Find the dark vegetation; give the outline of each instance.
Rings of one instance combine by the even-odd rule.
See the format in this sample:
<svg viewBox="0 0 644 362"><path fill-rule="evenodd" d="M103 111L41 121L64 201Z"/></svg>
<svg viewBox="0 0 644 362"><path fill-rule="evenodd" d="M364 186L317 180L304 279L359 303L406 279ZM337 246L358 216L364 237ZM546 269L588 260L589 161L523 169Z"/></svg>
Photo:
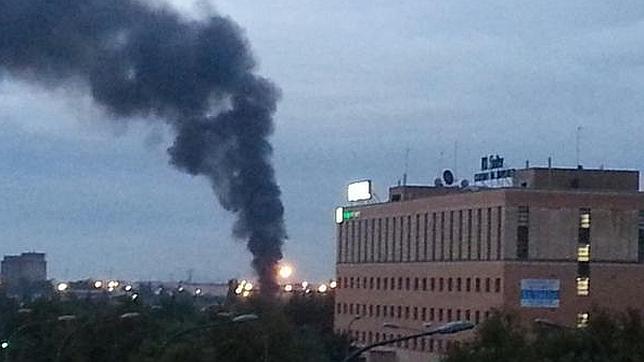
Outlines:
<svg viewBox="0 0 644 362"><path fill-rule="evenodd" d="M222 303L204 304L203 299L185 294L160 296L142 294L135 302L128 297L97 300L90 300L70 297L41 299L21 305L14 300L0 297L0 340L9 343L9 347L0 351L0 361L75 361L224 361L228 362L273 361L287 362L292 361L341 361L350 341L344 336L335 335L332 328L333 312L333 293L321 294L294 295L288 300L267 303L252 297ZM232 319L244 315L259 316L236 322Z"/></svg>

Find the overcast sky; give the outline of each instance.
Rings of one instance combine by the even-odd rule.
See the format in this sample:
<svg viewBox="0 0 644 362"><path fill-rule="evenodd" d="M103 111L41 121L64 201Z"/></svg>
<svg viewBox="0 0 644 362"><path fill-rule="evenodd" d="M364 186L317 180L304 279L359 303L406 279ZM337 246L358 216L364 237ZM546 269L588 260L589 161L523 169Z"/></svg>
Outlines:
<svg viewBox="0 0 644 362"><path fill-rule="evenodd" d="M443 168L456 167L459 178L471 178L481 156L491 153L505 155L508 166L545 165L549 155L557 166L575 166L576 128L581 127L581 162L587 167L642 169L644 160L641 144L644 109L644 1L629 1L372 1L280 1L230 0L211 3L213 9L234 19L244 28L260 64L259 72L273 79L283 91L274 141L277 176L283 192L289 236L285 254L303 279L322 280L333 277L335 254L333 208L343 202L346 183L354 179L372 178L382 199L404 172L405 149L409 149L409 183L431 183ZM249 257L242 243L232 241L230 231L233 218L218 206L205 180L181 174L168 165L166 150L172 139L165 128L153 128L143 120L130 126L108 123L86 95L61 89L49 92L6 78L0 80L0 255L33 250L47 252L51 277L62 279L108 276L131 279L185 279L190 268L198 281L250 276ZM188 17L204 16L204 1L175 0L171 3Z"/></svg>

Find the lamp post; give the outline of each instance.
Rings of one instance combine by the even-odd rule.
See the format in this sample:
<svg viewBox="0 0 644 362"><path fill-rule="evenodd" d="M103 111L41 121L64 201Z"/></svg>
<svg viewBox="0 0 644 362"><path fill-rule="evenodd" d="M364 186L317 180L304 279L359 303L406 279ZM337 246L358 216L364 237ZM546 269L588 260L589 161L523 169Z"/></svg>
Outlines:
<svg viewBox="0 0 644 362"><path fill-rule="evenodd" d="M59 362L64 354L66 347L71 343L72 339L76 336L78 332L92 324L97 321L88 321L83 324L68 334L63 340L59 346L57 351L56 356L54 361ZM117 320L109 320L106 322L115 322L117 321L137 318L141 315L137 312L129 312L119 315ZM75 315L74 318L70 318L64 319L69 321L76 320ZM63 321L62 317L70 317L68 316L62 316L58 318Z"/></svg>
<svg viewBox="0 0 644 362"><path fill-rule="evenodd" d="M347 332L350 333L351 333L351 327L353 324L355 322L361 319L361 315L358 314L354 316L347 325Z"/></svg>
<svg viewBox="0 0 644 362"><path fill-rule="evenodd" d="M463 321L457 321L455 322L451 322L432 330L392 339L379 342L363 347L355 351L346 357L342 362L348 362L353 360L365 352L377 347L396 343L437 334L450 335L474 328L474 323Z"/></svg>
<svg viewBox="0 0 644 362"><path fill-rule="evenodd" d="M13 346L12 341L23 332L30 328L54 322L67 322L76 319L76 315L62 315L50 320L35 322L27 323L18 327L10 333L8 337L0 342L0 349L4 354L4 361L10 361L10 351Z"/></svg>
<svg viewBox="0 0 644 362"><path fill-rule="evenodd" d="M431 323L424 323L423 325L423 329L403 326L400 325L392 322L384 322L382 326L383 328L392 329L399 329L406 330L419 333L422 332L427 331L427 330L431 325Z"/></svg>
<svg viewBox="0 0 644 362"><path fill-rule="evenodd" d="M219 327L230 324L243 323L257 320L259 317L255 314L242 314L225 321L212 323L194 327L179 332L173 335L169 338L166 341L162 346L159 353L159 359L163 356L167 347L181 337L194 333Z"/></svg>

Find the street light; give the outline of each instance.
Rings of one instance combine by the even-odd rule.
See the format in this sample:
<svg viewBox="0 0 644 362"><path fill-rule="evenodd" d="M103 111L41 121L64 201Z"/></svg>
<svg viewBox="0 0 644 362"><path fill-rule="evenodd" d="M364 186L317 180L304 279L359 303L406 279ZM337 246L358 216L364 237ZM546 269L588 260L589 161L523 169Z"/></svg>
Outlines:
<svg viewBox="0 0 644 362"><path fill-rule="evenodd" d="M90 320L76 328L64 338L59 347L56 353L55 361L60 362L67 346L71 343L72 339L83 329L98 321ZM137 312L127 312L120 315L118 320L109 320L105 322L115 322L119 320L128 320L138 318L141 314ZM76 319L74 315L74 320Z"/></svg>
<svg viewBox="0 0 644 362"><path fill-rule="evenodd" d="M259 319L258 315L254 314L243 314L235 317L231 318L226 321L222 322L217 322L199 326L187 329L179 332L170 337L166 341L162 346L159 353L159 358L163 357L168 346L179 338L189 334L210 329L221 327L228 324L233 324L249 322Z"/></svg>
<svg viewBox="0 0 644 362"><path fill-rule="evenodd" d="M58 282L56 289L60 292L65 292L69 287L69 285L67 283L63 282L59 283Z"/></svg>
<svg viewBox="0 0 644 362"><path fill-rule="evenodd" d="M446 335L453 334L474 328L474 324L467 321L454 321L456 322L451 322L432 330L419 333L383 341L366 346L357 350L346 357L342 362L348 362L353 360L363 353L376 347L383 346L405 341L437 334L441 334Z"/></svg>
<svg viewBox="0 0 644 362"><path fill-rule="evenodd" d="M2 341L4 342L0 343L0 348L5 349L7 349L9 347L9 343L6 341Z"/></svg>
<svg viewBox="0 0 644 362"><path fill-rule="evenodd" d="M415 332L422 332L425 330L421 329L403 326L400 325L392 322L384 322L382 326L383 328L394 329L400 329L407 330Z"/></svg>
<svg viewBox="0 0 644 362"><path fill-rule="evenodd" d="M347 331L351 332L351 327L353 324L355 322L361 319L361 315L358 314L353 317L347 325Z"/></svg>

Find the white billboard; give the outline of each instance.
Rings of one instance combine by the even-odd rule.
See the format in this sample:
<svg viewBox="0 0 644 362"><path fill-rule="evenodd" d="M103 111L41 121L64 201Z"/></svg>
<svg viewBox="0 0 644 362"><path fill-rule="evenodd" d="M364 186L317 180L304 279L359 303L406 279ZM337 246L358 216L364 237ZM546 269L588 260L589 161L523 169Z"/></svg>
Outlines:
<svg viewBox="0 0 644 362"><path fill-rule="evenodd" d="M370 200L372 197L371 180L360 181L354 182L348 185L347 194L349 202L363 201Z"/></svg>

